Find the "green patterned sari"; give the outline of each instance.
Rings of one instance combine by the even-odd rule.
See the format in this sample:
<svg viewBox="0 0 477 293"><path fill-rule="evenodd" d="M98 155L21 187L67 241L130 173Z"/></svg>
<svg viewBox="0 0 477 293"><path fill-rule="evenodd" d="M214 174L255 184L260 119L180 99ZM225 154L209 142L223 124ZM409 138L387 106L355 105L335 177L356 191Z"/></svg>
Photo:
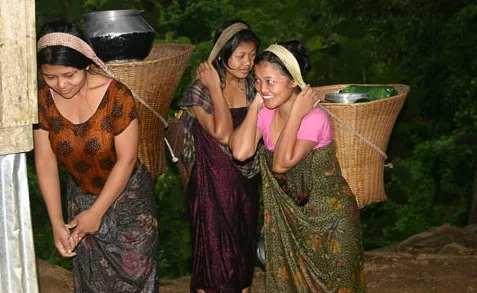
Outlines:
<svg viewBox="0 0 477 293"><path fill-rule="evenodd" d="M264 222L264 233L266 257L266 293L334 292L345 293L361 293L366 291L364 277L364 255L359 211L354 195L343 177L332 144L312 151L300 164L283 174L276 174L271 171L273 154L263 146L260 150L260 166L263 182Z"/></svg>

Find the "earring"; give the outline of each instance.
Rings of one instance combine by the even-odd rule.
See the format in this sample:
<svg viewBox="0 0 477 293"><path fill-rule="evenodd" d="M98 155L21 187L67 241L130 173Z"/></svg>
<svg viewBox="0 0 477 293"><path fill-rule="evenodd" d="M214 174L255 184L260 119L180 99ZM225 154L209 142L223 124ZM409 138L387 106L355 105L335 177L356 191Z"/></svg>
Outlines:
<svg viewBox="0 0 477 293"><path fill-rule="evenodd" d="M89 71L90 70L90 66L87 66L86 69L86 71Z"/></svg>
<svg viewBox="0 0 477 293"><path fill-rule="evenodd" d="M292 85L292 87L296 87L297 85L297 83L295 81Z"/></svg>

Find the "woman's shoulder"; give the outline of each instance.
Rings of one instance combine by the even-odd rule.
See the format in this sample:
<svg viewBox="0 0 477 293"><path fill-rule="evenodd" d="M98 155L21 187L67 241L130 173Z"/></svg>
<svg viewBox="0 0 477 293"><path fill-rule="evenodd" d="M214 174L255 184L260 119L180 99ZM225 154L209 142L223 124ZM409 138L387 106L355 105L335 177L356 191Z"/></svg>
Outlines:
<svg viewBox="0 0 477 293"><path fill-rule="evenodd" d="M328 115L327 111L323 109L324 108L318 106L318 107L313 108L305 117L310 117L314 119L328 119Z"/></svg>
<svg viewBox="0 0 477 293"><path fill-rule="evenodd" d="M46 83L39 83L38 86L38 90L37 95L38 107L43 111L41 112L46 112L47 109L54 105L54 102L52 96L50 92L51 88L46 85Z"/></svg>
<svg viewBox="0 0 477 293"><path fill-rule="evenodd" d="M191 83L189 87L186 90L186 95L191 94L192 94L195 92L199 92L203 93L207 91L208 91L207 88L198 78L194 78Z"/></svg>
<svg viewBox="0 0 477 293"><path fill-rule="evenodd" d="M117 79L111 78L109 82L110 82L110 86L112 86L122 89L129 90L129 91L131 90L126 84L121 81Z"/></svg>
<svg viewBox="0 0 477 293"><path fill-rule="evenodd" d="M100 87L108 82L109 79L111 79L111 77L101 74L96 73L92 73L88 72L88 83L89 83L91 87Z"/></svg>
<svg viewBox="0 0 477 293"><path fill-rule="evenodd" d="M195 106L204 104L205 102L206 104L210 103L210 96L207 87L197 78L195 78L192 82L190 86L186 89L182 100L182 106L187 107Z"/></svg>
<svg viewBox="0 0 477 293"><path fill-rule="evenodd" d="M111 94L111 93L116 97L128 96L132 96L132 92L130 88L124 83L121 81L114 78L107 78L107 79L103 84L103 86L106 85L108 86L106 90Z"/></svg>
<svg viewBox="0 0 477 293"><path fill-rule="evenodd" d="M268 126L271 122L273 118L275 109L269 109L265 107L264 107L258 111L258 124L259 128L261 128L265 129L266 127L267 124Z"/></svg>
<svg viewBox="0 0 477 293"><path fill-rule="evenodd" d="M328 114L325 110L320 107L315 107L309 112L308 112L302 120L302 124L311 124L315 125L319 124L321 125L325 124L329 124L330 122Z"/></svg>
<svg viewBox="0 0 477 293"><path fill-rule="evenodd" d="M47 84L43 82L39 82L38 85L38 91L39 97L41 97L45 95L49 90L50 89Z"/></svg>

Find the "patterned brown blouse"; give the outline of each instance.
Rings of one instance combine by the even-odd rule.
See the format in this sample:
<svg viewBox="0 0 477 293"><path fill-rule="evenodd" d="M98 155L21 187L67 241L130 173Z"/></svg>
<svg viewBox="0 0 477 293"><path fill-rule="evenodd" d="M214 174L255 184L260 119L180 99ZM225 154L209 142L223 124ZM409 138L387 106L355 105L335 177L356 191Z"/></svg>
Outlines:
<svg viewBox="0 0 477 293"><path fill-rule="evenodd" d="M40 88L38 96L39 120L39 128L48 131L51 146L59 161L65 166L69 173L84 192L99 195L117 159L115 150L114 137L122 133L137 116L131 91L123 84L115 80L112 80L93 116L83 123L75 124L63 117L56 107L50 88L46 85Z"/></svg>

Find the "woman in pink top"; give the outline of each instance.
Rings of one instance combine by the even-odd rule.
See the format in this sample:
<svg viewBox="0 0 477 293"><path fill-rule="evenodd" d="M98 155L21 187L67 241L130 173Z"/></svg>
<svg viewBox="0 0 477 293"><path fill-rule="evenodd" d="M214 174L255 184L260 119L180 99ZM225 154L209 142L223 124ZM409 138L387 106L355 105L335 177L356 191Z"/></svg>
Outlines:
<svg viewBox="0 0 477 293"><path fill-rule="evenodd" d="M234 132L229 142L234 157L238 160L245 160L253 155L262 139L265 145L258 150L259 155L264 207L264 234L266 258L266 292L365 292L362 234L358 208L354 196L342 175L332 142L332 128L326 112L320 107L314 108L317 98L316 93L304 83L301 72L308 68L308 55L303 46L296 40L271 46L256 57L254 68L257 94L244 121Z"/></svg>

